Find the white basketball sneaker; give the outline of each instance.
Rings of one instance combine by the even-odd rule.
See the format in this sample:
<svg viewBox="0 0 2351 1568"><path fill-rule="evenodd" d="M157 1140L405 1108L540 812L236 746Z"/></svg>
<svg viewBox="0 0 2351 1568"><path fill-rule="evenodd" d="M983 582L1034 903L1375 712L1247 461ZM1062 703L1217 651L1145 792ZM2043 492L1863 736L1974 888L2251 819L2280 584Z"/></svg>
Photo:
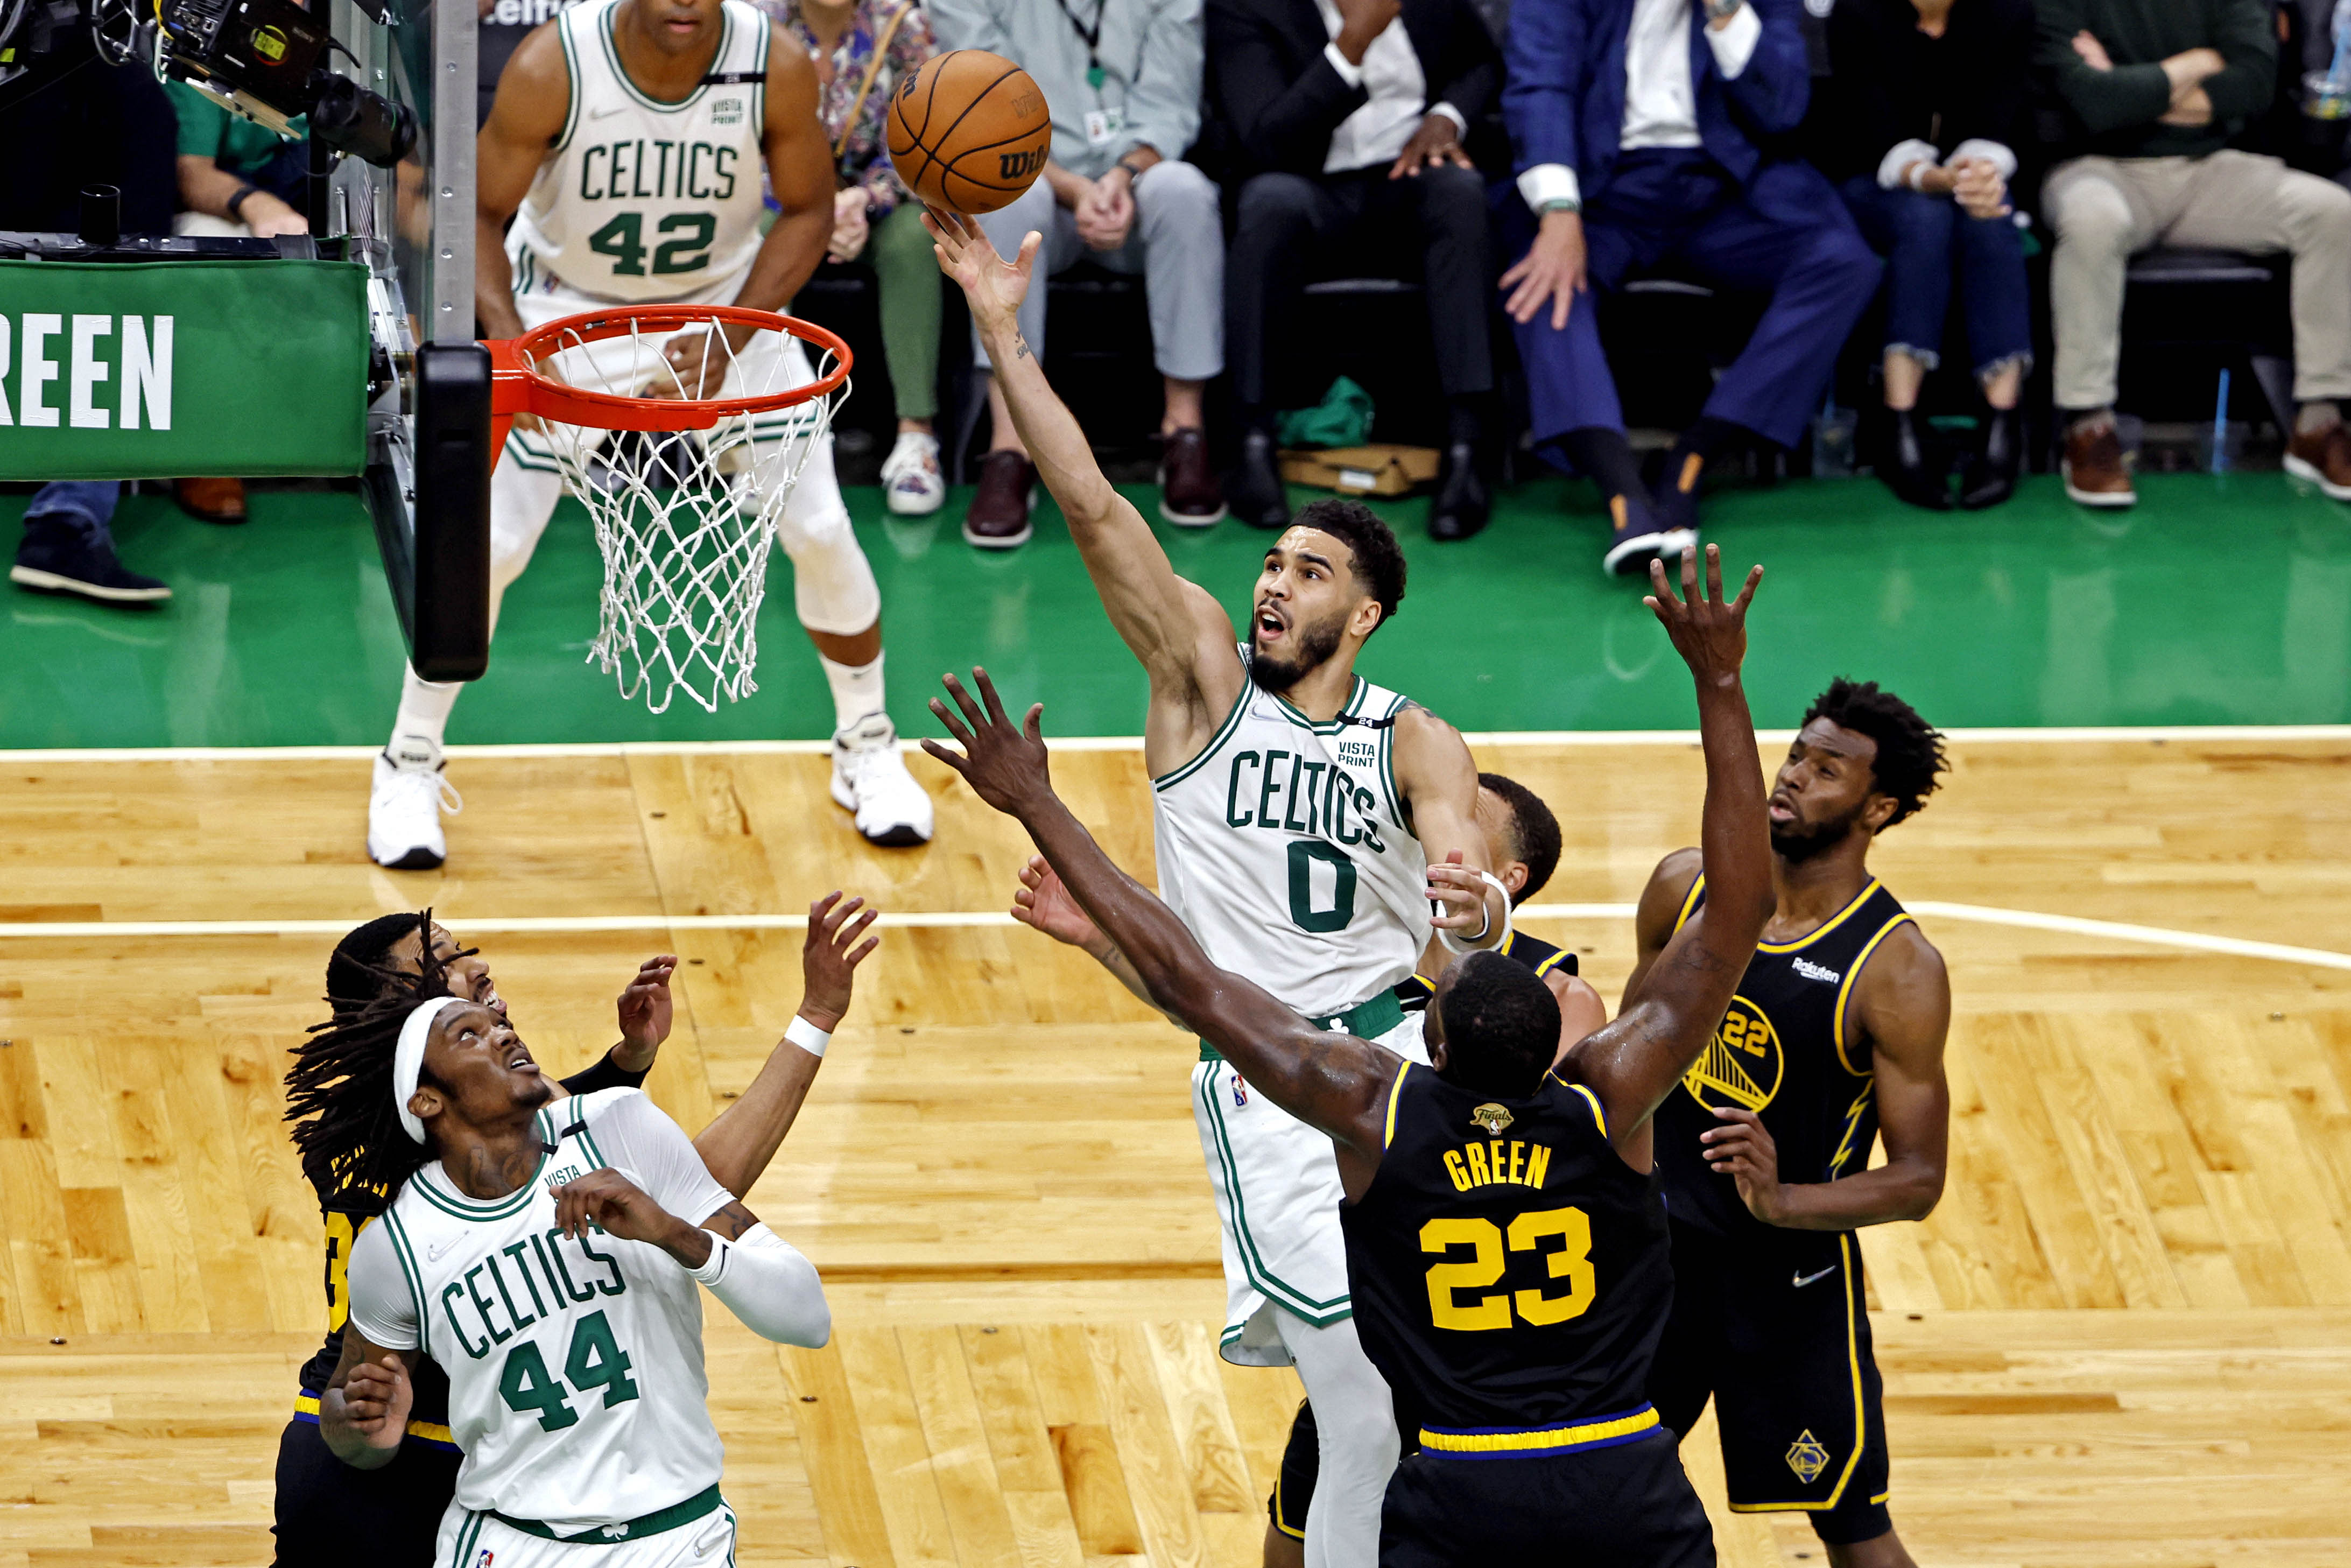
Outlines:
<svg viewBox="0 0 2351 1568"><path fill-rule="evenodd" d="M400 736L375 758L369 816L368 849L373 862L391 870L432 870L443 865L446 853L445 839L440 819L444 811L453 815L463 810L462 798L445 778L443 748L431 741L415 736Z"/></svg>
<svg viewBox="0 0 2351 1568"><path fill-rule="evenodd" d="M907 847L927 842L934 831L934 804L925 790L913 779L899 751L894 726L886 713L876 712L833 737L831 797L840 807L853 811L856 828L868 841L888 847Z"/></svg>
<svg viewBox="0 0 2351 1568"><path fill-rule="evenodd" d="M935 436L918 432L901 432L879 471L889 511L897 516L925 516L938 511L944 503L946 487L939 460L939 444Z"/></svg>

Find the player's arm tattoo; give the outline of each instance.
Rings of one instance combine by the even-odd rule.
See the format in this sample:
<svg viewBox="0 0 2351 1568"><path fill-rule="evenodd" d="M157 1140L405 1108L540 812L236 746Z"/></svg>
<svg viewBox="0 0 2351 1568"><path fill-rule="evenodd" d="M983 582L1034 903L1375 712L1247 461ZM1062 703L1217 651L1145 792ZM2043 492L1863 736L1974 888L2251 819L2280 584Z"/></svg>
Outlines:
<svg viewBox="0 0 2351 1568"><path fill-rule="evenodd" d="M1023 336L1016 333L1014 356L1019 359L1029 359L1034 357L1032 350Z"/></svg>
<svg viewBox="0 0 2351 1568"><path fill-rule="evenodd" d="M733 1201L704 1220L701 1228L716 1232L730 1240L738 1240L749 1229L761 1222L739 1201Z"/></svg>

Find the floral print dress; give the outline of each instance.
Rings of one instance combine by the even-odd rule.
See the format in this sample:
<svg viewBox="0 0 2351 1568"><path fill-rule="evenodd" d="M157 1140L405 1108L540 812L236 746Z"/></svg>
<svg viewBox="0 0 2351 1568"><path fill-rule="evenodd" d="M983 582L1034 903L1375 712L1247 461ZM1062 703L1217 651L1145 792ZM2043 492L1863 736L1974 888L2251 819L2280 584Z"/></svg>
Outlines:
<svg viewBox="0 0 2351 1568"><path fill-rule="evenodd" d="M796 0L756 0L817 63L820 78L820 113L830 142L840 147L836 172L841 188L861 187L867 193L869 219L877 221L912 195L896 175L886 151L887 104L898 85L935 54L937 47L928 20L917 0L857 0L852 20L827 61ZM885 57L845 137L842 131L873 60L878 41L901 10L906 13L891 34Z"/></svg>

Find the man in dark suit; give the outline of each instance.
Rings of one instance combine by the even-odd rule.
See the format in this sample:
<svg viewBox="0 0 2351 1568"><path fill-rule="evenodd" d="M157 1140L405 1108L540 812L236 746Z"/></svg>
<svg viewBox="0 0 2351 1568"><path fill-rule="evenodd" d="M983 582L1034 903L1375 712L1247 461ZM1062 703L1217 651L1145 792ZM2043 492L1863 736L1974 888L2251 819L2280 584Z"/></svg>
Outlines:
<svg viewBox="0 0 2351 1568"><path fill-rule="evenodd" d="M1504 107L1524 209L1517 225L1540 224L1522 256L1502 277L1528 379L1538 449L1593 479L1607 498L1615 529L1603 564L1609 572L1645 572L1652 556L1676 556L1697 538L1698 483L1710 453L1744 433L1792 446L1820 402L1843 341L1876 291L1880 267L1823 175L1765 150L1802 118L1810 90L1801 0L1517 0L1510 22ZM1669 260L1726 287L1768 292L1771 301L1746 349L1720 377L1698 423L1680 437L1654 493L1642 484L1585 292Z"/></svg>
<svg viewBox="0 0 2351 1568"><path fill-rule="evenodd" d="M1428 532L1439 539L1466 538L1485 526L1490 503L1480 469L1492 432L1493 371L1487 321L1491 261L1484 184L1462 147L1462 134L1497 94L1501 64L1492 37L1468 0L1207 0L1206 30L1214 95L1248 177L1239 195L1238 228L1227 260L1227 359L1244 423L1242 460L1226 496L1236 515L1260 528L1286 528L1289 518L1271 434L1276 325L1311 277L1359 267L1365 253L1416 269L1423 281L1449 425Z"/></svg>

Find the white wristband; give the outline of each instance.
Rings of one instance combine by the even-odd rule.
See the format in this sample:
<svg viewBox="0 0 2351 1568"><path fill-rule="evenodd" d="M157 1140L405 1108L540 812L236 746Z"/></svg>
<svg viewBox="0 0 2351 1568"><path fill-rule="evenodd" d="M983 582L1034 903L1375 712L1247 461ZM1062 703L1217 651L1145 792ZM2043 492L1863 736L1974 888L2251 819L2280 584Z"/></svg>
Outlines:
<svg viewBox="0 0 2351 1568"><path fill-rule="evenodd" d="M786 1031L784 1039L820 1059L824 1056L831 1036L830 1031L820 1029L803 1018L795 1015Z"/></svg>
<svg viewBox="0 0 2351 1568"><path fill-rule="evenodd" d="M1486 927L1471 938L1459 938L1448 928L1437 927L1437 934L1441 944L1451 953L1459 956L1481 949L1481 946L1492 931L1492 917L1489 910ZM1502 941L1506 944L1511 928L1511 905L1508 891L1499 878L1482 870L1476 874L1494 891L1503 896Z"/></svg>
<svg viewBox="0 0 2351 1568"><path fill-rule="evenodd" d="M710 1239L711 1249L704 1266L687 1270L691 1277L704 1286L716 1286L725 1273L731 1245L727 1239L715 1232L705 1231Z"/></svg>

